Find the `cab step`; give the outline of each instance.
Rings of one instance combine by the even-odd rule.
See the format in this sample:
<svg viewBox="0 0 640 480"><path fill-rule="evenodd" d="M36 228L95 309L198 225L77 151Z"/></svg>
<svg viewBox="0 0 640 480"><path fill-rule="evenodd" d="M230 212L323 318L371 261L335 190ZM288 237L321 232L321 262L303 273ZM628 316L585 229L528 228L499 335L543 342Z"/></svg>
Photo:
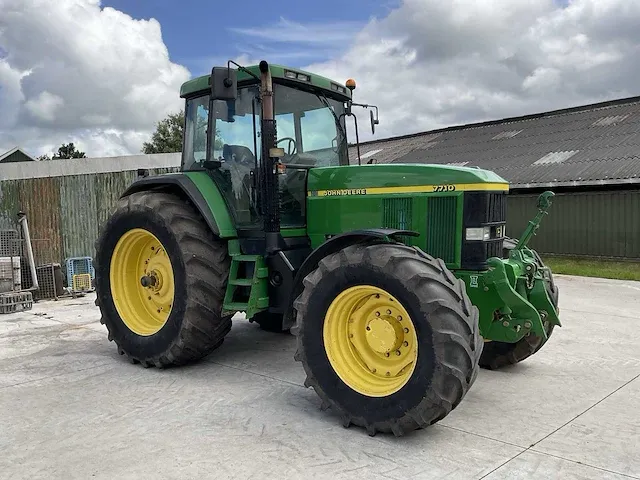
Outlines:
<svg viewBox="0 0 640 480"><path fill-rule="evenodd" d="M229 251L232 259L225 298L223 304L223 310L232 312L245 311L248 319L252 318L255 314L269 307L268 284L267 284L269 273L263 256L241 254L237 240L230 240Z"/></svg>

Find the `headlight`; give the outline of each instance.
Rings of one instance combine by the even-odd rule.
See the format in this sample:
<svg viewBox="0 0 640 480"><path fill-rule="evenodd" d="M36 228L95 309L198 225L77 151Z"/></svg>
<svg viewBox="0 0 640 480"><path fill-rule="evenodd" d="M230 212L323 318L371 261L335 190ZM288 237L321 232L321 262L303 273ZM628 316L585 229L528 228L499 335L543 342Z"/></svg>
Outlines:
<svg viewBox="0 0 640 480"><path fill-rule="evenodd" d="M490 239L490 235L491 231L490 227L486 226L487 227L467 228L466 231L466 241L485 241Z"/></svg>

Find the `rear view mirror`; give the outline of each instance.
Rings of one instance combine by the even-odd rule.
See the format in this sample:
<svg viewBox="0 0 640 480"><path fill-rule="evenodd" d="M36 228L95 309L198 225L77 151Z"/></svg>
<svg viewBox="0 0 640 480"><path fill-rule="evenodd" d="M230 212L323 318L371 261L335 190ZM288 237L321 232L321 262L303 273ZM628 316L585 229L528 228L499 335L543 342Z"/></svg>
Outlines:
<svg viewBox="0 0 640 480"><path fill-rule="evenodd" d="M211 91L211 96L213 100L235 100L237 97L237 70L225 67L213 67L210 79Z"/></svg>
<svg viewBox="0 0 640 480"><path fill-rule="evenodd" d="M375 134L375 125L379 124L379 120L378 119L374 117L374 113L373 110L370 110L370 114L371 126L372 134Z"/></svg>

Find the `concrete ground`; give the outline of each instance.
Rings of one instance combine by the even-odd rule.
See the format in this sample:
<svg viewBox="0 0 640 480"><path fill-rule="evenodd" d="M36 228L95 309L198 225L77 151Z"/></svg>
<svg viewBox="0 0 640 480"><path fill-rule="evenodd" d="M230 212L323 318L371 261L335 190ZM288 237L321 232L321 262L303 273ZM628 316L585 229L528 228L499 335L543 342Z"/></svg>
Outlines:
<svg viewBox="0 0 640 480"><path fill-rule="evenodd" d="M293 361L294 337L266 333L242 319L237 321L222 347L197 365L162 371L129 364L108 341L92 296L36 304L31 311L0 316L0 479L89 479L319 478L342 479L609 479L640 478L640 334L640 283L560 277L562 328L556 329L551 341L535 356L517 366L497 372L483 371L461 405L439 424L402 438L385 435L370 437L360 428L344 429L330 411L322 412L315 391L303 388L304 373L300 364Z"/></svg>

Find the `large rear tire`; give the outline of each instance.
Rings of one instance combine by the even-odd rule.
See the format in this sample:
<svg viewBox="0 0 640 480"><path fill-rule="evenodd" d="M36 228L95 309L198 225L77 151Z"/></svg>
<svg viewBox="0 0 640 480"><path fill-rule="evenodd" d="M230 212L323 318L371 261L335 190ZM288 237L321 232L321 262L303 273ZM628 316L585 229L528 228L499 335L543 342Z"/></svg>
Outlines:
<svg viewBox="0 0 640 480"><path fill-rule="evenodd" d="M552 334L554 329L554 325L547 322L544 324L547 340L532 334L515 343L510 343L494 341L489 341L485 343L482 355L480 359L480 367L490 370L494 370L519 363L537 353L547 342ZM558 308L559 291L553 279L553 275L549 271L545 286L554 307ZM503 258L509 258L509 252L517 245L517 240L506 238L504 242ZM535 251L536 262L540 268L545 266L540 256Z"/></svg>
<svg viewBox="0 0 640 480"><path fill-rule="evenodd" d="M230 264L226 243L216 238L190 203L172 194L156 192L138 192L118 201L116 210L105 224L97 241L95 257L97 304L102 312L101 322L108 328L109 339L115 342L121 355L126 355L132 363L160 367L185 364L202 358L221 345L231 326L231 315L222 315L222 306Z"/></svg>
<svg viewBox="0 0 640 480"><path fill-rule="evenodd" d="M333 407L340 415L345 426L352 424L365 428L371 436L379 432L392 432L397 436L432 424L444 418L459 404L477 377L479 357L483 346L478 327L478 310L469 300L463 283L454 277L441 260L434 258L415 248L397 244L352 245L321 260L317 268L304 279L304 290L294 303L296 323L291 330L297 337L296 360L301 362L307 375L305 386L312 386L321 399L323 408Z"/></svg>

